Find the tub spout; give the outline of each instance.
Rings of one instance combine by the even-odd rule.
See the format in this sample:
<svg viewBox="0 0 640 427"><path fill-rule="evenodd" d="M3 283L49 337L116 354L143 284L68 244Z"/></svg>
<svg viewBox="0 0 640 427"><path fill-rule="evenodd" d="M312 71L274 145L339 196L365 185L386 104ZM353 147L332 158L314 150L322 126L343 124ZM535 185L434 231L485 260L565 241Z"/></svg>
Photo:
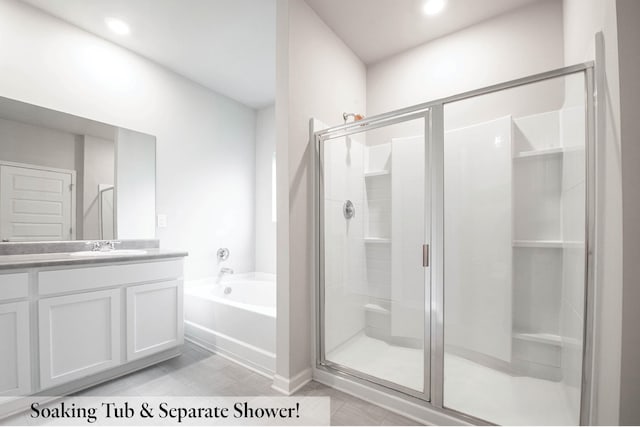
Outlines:
<svg viewBox="0 0 640 427"><path fill-rule="evenodd" d="M220 269L220 274L234 274L234 270L230 268L224 267Z"/></svg>

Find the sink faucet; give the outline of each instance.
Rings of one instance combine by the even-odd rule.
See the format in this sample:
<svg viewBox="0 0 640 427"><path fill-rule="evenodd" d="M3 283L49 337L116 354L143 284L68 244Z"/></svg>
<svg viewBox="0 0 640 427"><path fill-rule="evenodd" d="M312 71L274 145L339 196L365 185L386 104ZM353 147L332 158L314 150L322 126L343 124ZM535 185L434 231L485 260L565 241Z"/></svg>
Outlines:
<svg viewBox="0 0 640 427"><path fill-rule="evenodd" d="M85 243L90 246L92 251L108 251L115 250L115 245L122 242L118 241L110 240L112 241L90 241Z"/></svg>

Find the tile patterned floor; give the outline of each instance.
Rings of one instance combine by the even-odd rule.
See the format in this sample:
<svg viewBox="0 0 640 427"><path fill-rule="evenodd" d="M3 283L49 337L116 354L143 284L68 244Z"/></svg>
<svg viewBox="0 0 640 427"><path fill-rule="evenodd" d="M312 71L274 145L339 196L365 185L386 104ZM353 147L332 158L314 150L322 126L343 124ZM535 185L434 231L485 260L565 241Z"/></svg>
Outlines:
<svg viewBox="0 0 640 427"><path fill-rule="evenodd" d="M229 396L261 395L259 396L279 396L280 394L271 388L272 381L250 370L192 344L187 343L181 356L128 375L77 393L78 396ZM372 404L316 382L310 382L295 395L318 396L329 396L331 400L331 425L419 425L420 424Z"/></svg>

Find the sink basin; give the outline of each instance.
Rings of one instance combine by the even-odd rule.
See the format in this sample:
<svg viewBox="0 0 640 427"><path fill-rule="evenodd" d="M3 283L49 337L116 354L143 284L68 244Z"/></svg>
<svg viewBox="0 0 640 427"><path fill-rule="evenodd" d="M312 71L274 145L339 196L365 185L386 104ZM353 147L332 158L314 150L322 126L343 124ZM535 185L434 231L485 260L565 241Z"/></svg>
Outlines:
<svg viewBox="0 0 640 427"><path fill-rule="evenodd" d="M117 250L101 251L85 251L73 252L69 253L70 256L85 257L103 257L125 255L139 255L146 254L148 251L141 249L115 249Z"/></svg>

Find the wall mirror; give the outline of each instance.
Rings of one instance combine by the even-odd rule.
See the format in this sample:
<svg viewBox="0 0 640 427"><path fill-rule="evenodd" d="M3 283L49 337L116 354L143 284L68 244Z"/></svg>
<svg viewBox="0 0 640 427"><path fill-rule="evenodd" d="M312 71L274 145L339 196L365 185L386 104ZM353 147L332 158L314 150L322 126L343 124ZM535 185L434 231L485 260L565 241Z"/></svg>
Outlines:
<svg viewBox="0 0 640 427"><path fill-rule="evenodd" d="M103 239L142 239L155 238L155 212L156 140L153 136L7 98L0 97L0 241L7 242L88 240Z"/></svg>

